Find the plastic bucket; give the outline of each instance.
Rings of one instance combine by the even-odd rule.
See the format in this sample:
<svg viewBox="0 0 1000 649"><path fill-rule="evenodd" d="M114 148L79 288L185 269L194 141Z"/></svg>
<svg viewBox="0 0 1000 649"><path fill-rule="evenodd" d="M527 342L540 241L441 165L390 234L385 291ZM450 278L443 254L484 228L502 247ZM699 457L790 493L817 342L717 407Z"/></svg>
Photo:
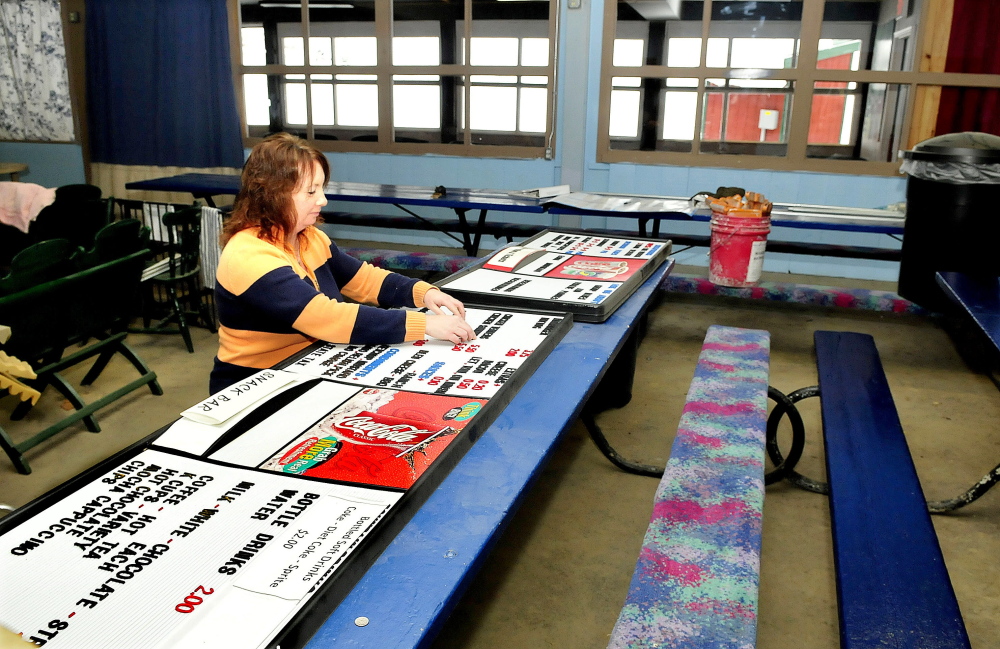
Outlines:
<svg viewBox="0 0 1000 649"><path fill-rule="evenodd" d="M709 282L718 285L732 287L744 287L751 286L760 280L767 237L770 230L770 217L738 217L713 214L711 221L711 239L709 255Z"/></svg>

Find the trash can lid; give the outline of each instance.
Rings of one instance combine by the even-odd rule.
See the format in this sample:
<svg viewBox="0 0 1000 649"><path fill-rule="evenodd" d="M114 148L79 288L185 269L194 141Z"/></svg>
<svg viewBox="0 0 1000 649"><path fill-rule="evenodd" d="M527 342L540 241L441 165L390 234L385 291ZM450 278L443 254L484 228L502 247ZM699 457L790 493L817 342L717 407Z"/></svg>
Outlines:
<svg viewBox="0 0 1000 649"><path fill-rule="evenodd" d="M901 151L901 156L907 159L940 162L987 163L1000 163L1000 136L978 132L963 132L946 134L928 139L914 146L913 151Z"/></svg>

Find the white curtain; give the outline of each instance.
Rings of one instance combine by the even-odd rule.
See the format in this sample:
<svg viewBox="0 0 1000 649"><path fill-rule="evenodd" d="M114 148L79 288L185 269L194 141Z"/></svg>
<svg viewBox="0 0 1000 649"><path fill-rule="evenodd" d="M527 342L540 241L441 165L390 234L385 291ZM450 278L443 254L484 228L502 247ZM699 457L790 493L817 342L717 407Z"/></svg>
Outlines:
<svg viewBox="0 0 1000 649"><path fill-rule="evenodd" d="M0 0L0 139L44 141L74 141L74 131L59 0Z"/></svg>

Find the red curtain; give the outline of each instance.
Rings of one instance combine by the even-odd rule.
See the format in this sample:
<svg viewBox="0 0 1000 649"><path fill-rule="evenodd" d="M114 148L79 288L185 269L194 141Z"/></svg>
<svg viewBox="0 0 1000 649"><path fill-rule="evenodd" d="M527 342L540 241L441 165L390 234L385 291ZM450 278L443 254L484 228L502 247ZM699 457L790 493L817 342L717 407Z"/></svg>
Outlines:
<svg viewBox="0 0 1000 649"><path fill-rule="evenodd" d="M990 74L1000 74L1000 48L996 47L997 39L996 27L1000 22L1000 3L995 0L955 0L946 66L946 72ZM942 91L936 127L937 134L967 131L979 131L1000 135L1000 89L987 89L946 87Z"/></svg>

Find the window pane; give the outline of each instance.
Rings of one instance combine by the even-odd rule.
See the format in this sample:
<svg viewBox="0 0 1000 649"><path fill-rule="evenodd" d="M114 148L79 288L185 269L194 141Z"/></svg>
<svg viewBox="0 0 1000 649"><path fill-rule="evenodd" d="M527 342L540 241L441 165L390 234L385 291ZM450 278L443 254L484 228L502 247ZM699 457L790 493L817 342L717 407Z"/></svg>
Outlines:
<svg viewBox="0 0 1000 649"><path fill-rule="evenodd" d="M543 85L547 84L549 78L545 76L521 76L520 80L522 84Z"/></svg>
<svg viewBox="0 0 1000 649"><path fill-rule="evenodd" d="M517 89L513 87L475 86L471 88L470 128L474 130L495 131L515 131L517 114Z"/></svg>
<svg viewBox="0 0 1000 649"><path fill-rule="evenodd" d="M344 74L335 75L336 80L341 81L376 81L378 76L374 75L366 75Z"/></svg>
<svg viewBox="0 0 1000 649"><path fill-rule="evenodd" d="M437 85L404 85L396 84L393 88L393 115L394 126L398 128L420 128L439 129L441 125L441 91Z"/></svg>
<svg viewBox="0 0 1000 649"><path fill-rule="evenodd" d="M305 125L307 121L306 98L306 91L304 83L285 83L285 119L288 124L299 125Z"/></svg>
<svg viewBox="0 0 1000 649"><path fill-rule="evenodd" d="M697 67L700 65L701 47L701 38L669 38L667 48L667 60L666 65L673 67Z"/></svg>
<svg viewBox="0 0 1000 649"><path fill-rule="evenodd" d="M335 65L346 66L372 66L377 65L377 39L373 37L337 37L333 39L334 43Z"/></svg>
<svg viewBox="0 0 1000 649"><path fill-rule="evenodd" d="M471 75L470 79L472 83L508 84L516 84L518 77L514 76L484 75Z"/></svg>
<svg viewBox="0 0 1000 649"><path fill-rule="evenodd" d="M697 92L675 92L669 91L664 94L664 110L662 138L666 140L692 140L695 132L697 100Z"/></svg>
<svg viewBox="0 0 1000 649"><path fill-rule="evenodd" d="M615 39L614 43L613 60L613 66L618 66L637 67L643 65L644 40L639 39Z"/></svg>
<svg viewBox="0 0 1000 649"><path fill-rule="evenodd" d="M731 43L732 53L731 67L776 69L789 68L793 67L793 54L796 40L785 38L734 38Z"/></svg>
<svg viewBox="0 0 1000 649"><path fill-rule="evenodd" d="M787 152L787 135L792 99L791 93L748 89L725 85L724 80L709 80L706 89L701 127L702 153L719 153L782 156Z"/></svg>
<svg viewBox="0 0 1000 649"><path fill-rule="evenodd" d="M439 75L393 75L393 81L409 82L422 81L429 81L436 82L440 79ZM372 80L376 79L375 75L371 75ZM351 75L354 76L369 76L367 75Z"/></svg>
<svg viewBox="0 0 1000 649"><path fill-rule="evenodd" d="M640 91L633 91L613 90L611 94L609 131L610 137L623 137L634 138L638 136L638 130L640 95Z"/></svg>
<svg viewBox="0 0 1000 649"><path fill-rule="evenodd" d="M807 150L808 157L870 160L886 162L895 160L897 151L905 146L902 130L903 115L909 87L895 84L861 84L841 82L817 82L814 86ZM936 127L938 133L950 132L948 126L942 123L942 118L960 104L956 97L942 94ZM983 97L976 96L970 105L979 107ZM978 93L980 89L968 89ZM977 130L960 128L957 130Z"/></svg>
<svg viewBox="0 0 1000 649"><path fill-rule="evenodd" d="M670 87L692 87L697 88L699 84L698 78L677 78L671 77L666 79L666 85Z"/></svg>
<svg viewBox="0 0 1000 649"><path fill-rule="evenodd" d="M521 41L521 65L530 66L547 66L549 62L549 38L523 38Z"/></svg>
<svg viewBox="0 0 1000 649"><path fill-rule="evenodd" d="M331 126L335 124L334 114L333 83L316 83L319 81L330 79L331 75L311 75L312 82L311 87L312 115L312 123L315 125L327 125Z"/></svg>
<svg viewBox="0 0 1000 649"><path fill-rule="evenodd" d="M641 77L612 77L612 85L615 87L640 87L641 83Z"/></svg>
<svg viewBox="0 0 1000 649"><path fill-rule="evenodd" d="M802 0L783 0L779 2L713 2L711 23L709 27L710 43L714 39L729 39L730 57L728 67L778 69L795 67L796 42L801 32ZM720 51L713 56L713 64L721 55L722 44L719 40Z"/></svg>
<svg viewBox="0 0 1000 649"><path fill-rule="evenodd" d="M717 141L721 140L723 119L725 104L725 94L717 92L707 92L705 96L702 121L702 128L701 139L704 141Z"/></svg>
<svg viewBox="0 0 1000 649"><path fill-rule="evenodd" d="M519 119L519 130L523 132L544 133L546 129L547 103L548 91L544 88L522 88L520 92Z"/></svg>
<svg viewBox="0 0 1000 649"><path fill-rule="evenodd" d="M269 113L270 101L268 97L267 75L261 74L247 74L243 76L245 112L248 125L270 125Z"/></svg>
<svg viewBox="0 0 1000 649"><path fill-rule="evenodd" d="M393 37L392 42L393 65L440 65L440 39L436 37Z"/></svg>
<svg viewBox="0 0 1000 649"><path fill-rule="evenodd" d="M373 84L337 84L335 91L336 102L337 124L341 126L366 126L371 127L378 126L378 87Z"/></svg>
<svg viewBox="0 0 1000 649"><path fill-rule="evenodd" d="M261 66L266 64L266 54L263 27L245 27L241 29L242 63L246 66Z"/></svg>
<svg viewBox="0 0 1000 649"><path fill-rule="evenodd" d="M745 93L729 93L728 99L725 132L725 140L732 142L785 142L786 132L783 126L787 96L783 94L771 94L751 92Z"/></svg>
<svg viewBox="0 0 1000 649"><path fill-rule="evenodd" d="M470 42L470 65L514 66L518 65L518 38L471 37Z"/></svg>
<svg viewBox="0 0 1000 649"><path fill-rule="evenodd" d="M283 54L282 63L285 65L298 66L304 65L303 41L301 37L286 37L282 39L282 50Z"/></svg>
<svg viewBox="0 0 1000 649"><path fill-rule="evenodd" d="M327 66L332 65L332 40L328 37L321 37L311 36L309 40L310 46L309 57L310 65L318 66L319 65Z"/></svg>
<svg viewBox="0 0 1000 649"><path fill-rule="evenodd" d="M916 37L917 17L913 15L901 15L896 3L891 3L891 12L880 8L879 3L867 3L839 0L826 0L818 50L817 69L901 71L913 70L913 45Z"/></svg>
<svg viewBox="0 0 1000 649"><path fill-rule="evenodd" d="M729 67L729 38L709 38L706 63L707 67Z"/></svg>
<svg viewBox="0 0 1000 649"><path fill-rule="evenodd" d="M728 79L728 87L751 88L788 88L790 82L785 80L771 79Z"/></svg>
<svg viewBox="0 0 1000 649"><path fill-rule="evenodd" d="M849 70L859 70L862 46L862 41L857 39L820 39L819 44L817 68L822 69Z"/></svg>

